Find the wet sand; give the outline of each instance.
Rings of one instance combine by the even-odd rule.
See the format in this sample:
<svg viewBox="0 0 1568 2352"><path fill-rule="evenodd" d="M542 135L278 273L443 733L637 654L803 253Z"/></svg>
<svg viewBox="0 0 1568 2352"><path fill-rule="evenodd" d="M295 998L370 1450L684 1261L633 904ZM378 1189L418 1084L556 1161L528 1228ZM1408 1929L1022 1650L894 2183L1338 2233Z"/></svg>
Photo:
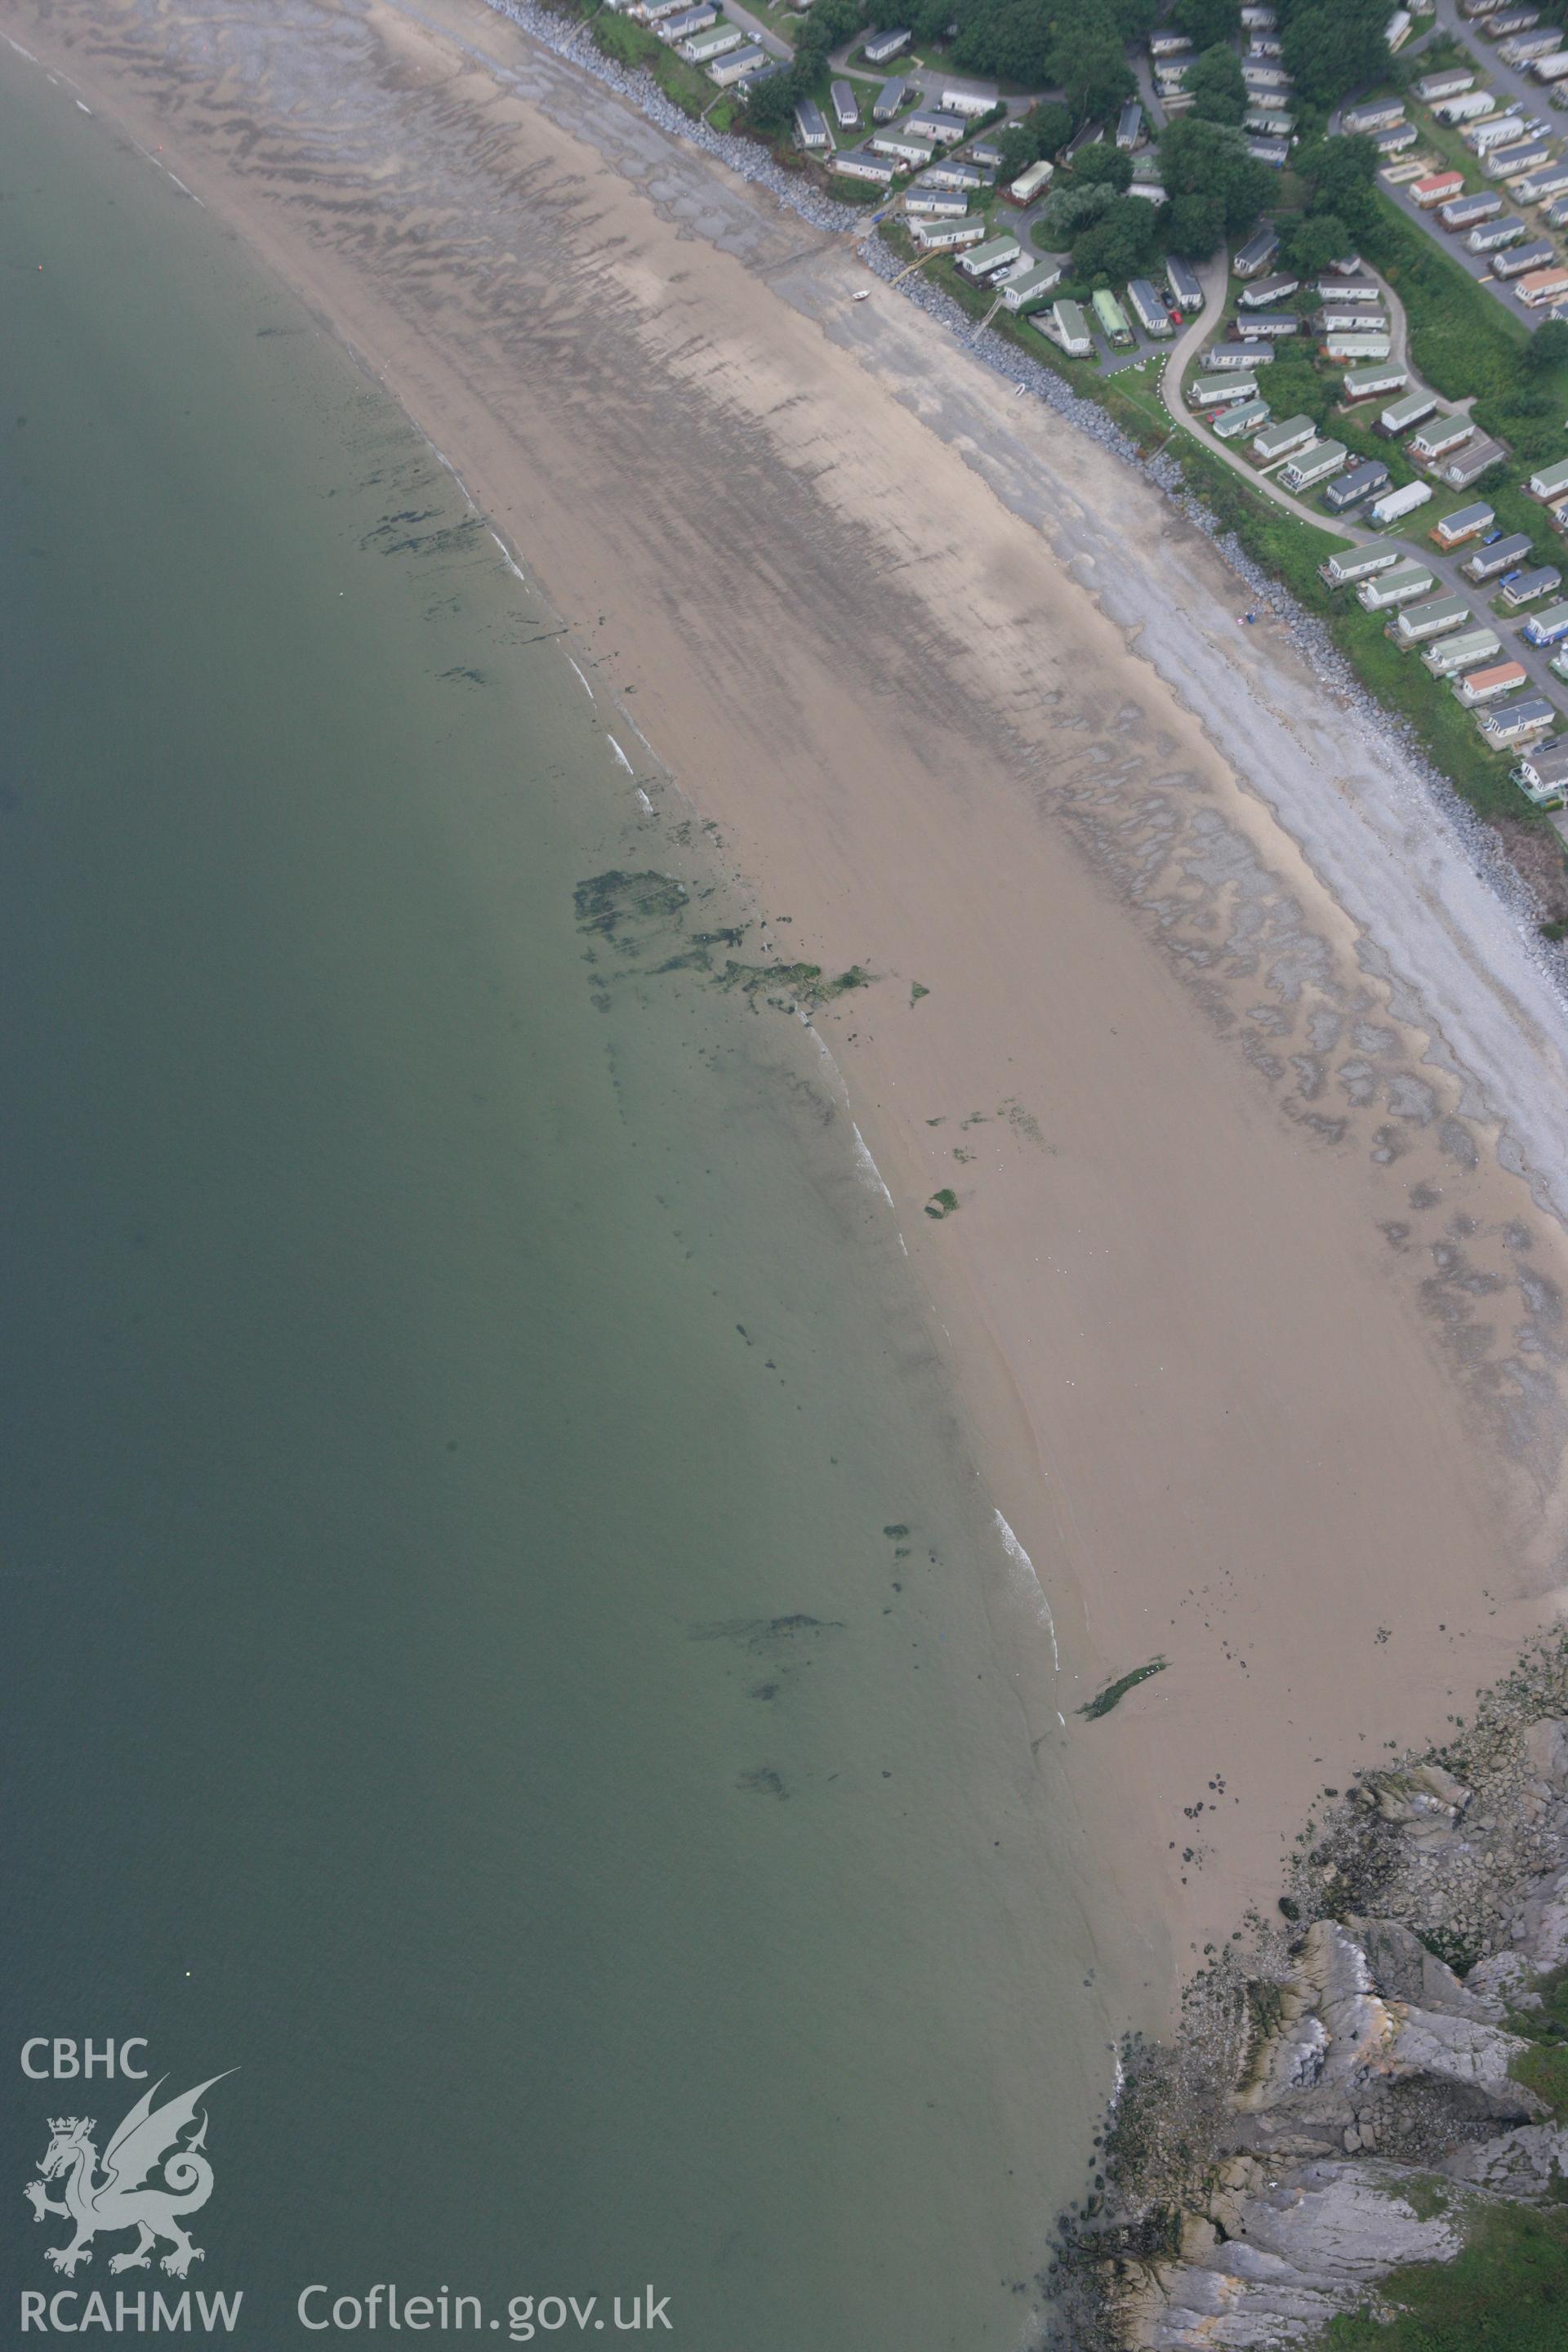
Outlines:
<svg viewBox="0 0 1568 2352"><path fill-rule="evenodd" d="M1563 1021L1515 932L1399 770L1325 694L1279 633L1237 629L1237 589L1207 543L1121 462L973 364L931 323L867 278L846 242L815 234L468 0L363 5L8 0L2 21L274 263L420 421L563 616L601 718L637 756L651 864L666 829L701 821L757 908L746 950L877 976L816 1016L948 1344L981 1474L1038 1572L1019 1571L1014 1633L1028 1735L1066 1777L1125 1997L1156 2014L1194 1953L1275 1892L1277 1858L1316 1791L1394 1741L1428 1738L1504 1666L1560 1583ZM1101 1683L1162 1654L1170 1664L1096 1724L1073 1712Z"/></svg>

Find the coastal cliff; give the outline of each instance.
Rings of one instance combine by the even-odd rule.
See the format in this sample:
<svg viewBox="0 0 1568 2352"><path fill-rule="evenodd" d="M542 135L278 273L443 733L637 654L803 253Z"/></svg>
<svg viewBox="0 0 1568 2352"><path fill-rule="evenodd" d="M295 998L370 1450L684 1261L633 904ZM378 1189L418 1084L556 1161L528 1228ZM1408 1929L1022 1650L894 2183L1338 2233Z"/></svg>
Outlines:
<svg viewBox="0 0 1568 2352"><path fill-rule="evenodd" d="M1452 2263L1495 2221L1568 2200L1568 2023L1557 2005L1568 1975L1568 1639L1544 1640L1441 1750L1363 1771L1301 1834L1278 1923L1253 1917L1189 1989L1180 2031L1169 2044L1133 2044L1090 2196L1065 2222L1048 2281L1058 2341L1078 2352L1172 2352L1313 2345L1340 2312L1394 2313L1381 2283L1407 2265Z"/></svg>

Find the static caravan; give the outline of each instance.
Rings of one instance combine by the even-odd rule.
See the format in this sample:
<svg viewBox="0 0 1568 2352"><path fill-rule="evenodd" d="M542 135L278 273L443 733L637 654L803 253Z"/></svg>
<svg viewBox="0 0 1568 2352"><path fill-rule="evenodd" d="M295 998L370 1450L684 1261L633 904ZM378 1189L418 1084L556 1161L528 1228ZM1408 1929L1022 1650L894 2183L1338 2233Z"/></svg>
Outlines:
<svg viewBox="0 0 1568 2352"><path fill-rule="evenodd" d="M926 136L942 145L954 145L965 136L969 126L963 117L934 108L921 107L910 115L906 123L906 128Z"/></svg>
<svg viewBox="0 0 1568 2352"><path fill-rule="evenodd" d="M1503 583L1500 602L1510 612L1518 611L1542 595L1554 591L1562 585L1562 571L1551 565L1521 571Z"/></svg>
<svg viewBox="0 0 1568 2352"><path fill-rule="evenodd" d="M846 80L836 79L830 83L829 97L837 126L841 131L856 129L860 121L858 96L852 85Z"/></svg>
<svg viewBox="0 0 1568 2352"><path fill-rule="evenodd" d="M1035 308L1053 292L1064 275L1064 263L1060 260L1042 260L1003 281L1000 289L1003 305L1010 313L1020 314Z"/></svg>
<svg viewBox="0 0 1568 2352"><path fill-rule="evenodd" d="M1489 115L1497 107L1497 99L1489 92L1471 89L1436 103L1431 110L1438 121L1449 126L1476 121Z"/></svg>
<svg viewBox="0 0 1568 2352"><path fill-rule="evenodd" d="M721 88L730 87L769 63L767 53L760 45L753 44L733 51L715 60L710 58L707 66L708 77Z"/></svg>
<svg viewBox="0 0 1568 2352"><path fill-rule="evenodd" d="M1499 147L1488 155L1482 165L1483 173L1488 179L1510 184L1538 173L1553 161L1551 145L1540 139Z"/></svg>
<svg viewBox="0 0 1568 2352"><path fill-rule="evenodd" d="M1470 231L1465 240L1468 250L1478 254L1498 252L1516 244L1528 234L1528 225L1516 215L1480 224Z"/></svg>
<svg viewBox="0 0 1568 2352"><path fill-rule="evenodd" d="M1527 558L1531 551L1531 541L1525 534L1512 534L1494 541L1475 551L1461 567L1467 577L1479 583L1484 583L1511 571Z"/></svg>
<svg viewBox="0 0 1568 2352"><path fill-rule="evenodd" d="M1341 118L1342 128L1347 135L1371 133L1402 121L1405 111L1404 100L1395 96L1362 102L1343 110Z"/></svg>
<svg viewBox="0 0 1568 2352"><path fill-rule="evenodd" d="M1373 134L1374 149L1381 157L1393 157L1405 153L1417 143L1421 135L1416 125L1407 122L1402 122Z"/></svg>
<svg viewBox="0 0 1568 2352"><path fill-rule="evenodd" d="M1510 773L1513 780L1537 806L1559 803L1568 782L1568 742L1550 738L1528 747Z"/></svg>
<svg viewBox="0 0 1568 2352"><path fill-rule="evenodd" d="M942 89L939 104L944 111L963 117L971 121L994 111L999 102L996 91L977 91L956 87Z"/></svg>
<svg viewBox="0 0 1568 2352"><path fill-rule="evenodd" d="M807 152L826 150L828 144L828 135L826 122L818 107L811 100L803 100L796 105L794 116L797 143Z"/></svg>
<svg viewBox="0 0 1568 2352"><path fill-rule="evenodd" d="M1563 459L1537 469L1527 478L1524 487L1530 496L1544 503L1549 503L1568 493L1568 459Z"/></svg>
<svg viewBox="0 0 1568 2352"><path fill-rule="evenodd" d="M902 77L893 77L885 82L873 103L872 117L874 124L883 124L892 121L901 110L909 94L909 85Z"/></svg>
<svg viewBox="0 0 1568 2352"><path fill-rule="evenodd" d="M1238 310L1266 308L1284 300L1299 290L1301 281L1296 275L1272 275L1257 279L1244 287L1238 297Z"/></svg>
<svg viewBox="0 0 1568 2352"><path fill-rule="evenodd" d="M968 216L968 194L963 190L951 191L932 188L918 189L912 187L906 193L904 203L906 215L913 219L921 218L951 220Z"/></svg>
<svg viewBox="0 0 1568 2352"><path fill-rule="evenodd" d="M1512 192L1515 200L1529 205L1539 205L1568 194L1568 163L1558 162L1516 183Z"/></svg>
<svg viewBox="0 0 1568 2352"><path fill-rule="evenodd" d="M1391 324L1388 315L1383 311L1337 310L1327 304L1319 316L1319 331L1325 336L1341 336L1348 334L1389 334Z"/></svg>
<svg viewBox="0 0 1568 2352"><path fill-rule="evenodd" d="M949 157L940 157L921 174L923 184L971 194L984 189L987 184L984 174L968 163ZM914 123L912 117L904 129L913 129Z"/></svg>
<svg viewBox="0 0 1568 2352"><path fill-rule="evenodd" d="M1405 558L1392 564L1388 569L1363 579L1357 592L1357 602L1368 612L1389 610L1429 593L1436 584L1435 577L1427 568L1417 561Z"/></svg>
<svg viewBox="0 0 1568 2352"><path fill-rule="evenodd" d="M963 255L957 265L961 274L975 282L982 282L994 278L1022 257L1022 248L1016 239L1009 235L989 239Z"/></svg>
<svg viewBox="0 0 1568 2352"><path fill-rule="evenodd" d="M1151 336L1163 338L1171 335L1173 331L1170 314L1152 285L1147 278L1138 278L1130 282L1127 290L1129 304L1144 331Z"/></svg>
<svg viewBox="0 0 1568 2352"><path fill-rule="evenodd" d="M987 226L983 217L965 215L960 218L923 217L911 222L911 236L924 251L957 250L982 242L987 235Z"/></svg>
<svg viewBox="0 0 1568 2352"><path fill-rule="evenodd" d="M1298 313L1283 312L1254 315L1248 318L1247 324L1248 339L1273 341L1295 336L1301 331L1302 321Z"/></svg>
<svg viewBox="0 0 1568 2352"><path fill-rule="evenodd" d="M1134 100L1124 105L1120 115L1116 135L1116 147L1122 152L1131 152L1136 150L1142 142L1143 134L1143 110L1140 103Z"/></svg>
<svg viewBox="0 0 1568 2352"><path fill-rule="evenodd" d="M838 150L831 167L836 175L890 187L897 169L893 162L863 150Z"/></svg>
<svg viewBox="0 0 1568 2352"><path fill-rule="evenodd" d="M676 14L660 20L655 28L660 39L671 45L694 37L717 24L719 16L718 8L706 0L706 5L687 5Z"/></svg>
<svg viewBox="0 0 1568 2352"><path fill-rule="evenodd" d="M1360 309L1381 306L1384 300L1383 289L1376 280L1351 276L1334 275L1318 281L1316 291L1320 301L1326 306L1353 305Z"/></svg>
<svg viewBox="0 0 1568 2352"><path fill-rule="evenodd" d="M1036 323L1070 356L1084 358L1092 354L1093 345L1087 318L1080 305L1072 300L1059 299L1054 303L1049 320L1037 319Z"/></svg>
<svg viewBox="0 0 1568 2352"><path fill-rule="evenodd" d="M1505 112L1492 115L1461 131L1462 140L1479 155L1484 155L1499 146L1516 143L1524 133L1524 121L1520 109L1516 104Z"/></svg>
<svg viewBox="0 0 1568 2352"><path fill-rule="evenodd" d="M1006 192L1008 201L1021 206L1027 205L1046 191L1054 174L1055 166L1048 161L1042 159L1030 165L1026 172L1011 183Z"/></svg>
<svg viewBox="0 0 1568 2352"><path fill-rule="evenodd" d="M1568 77L1568 48L1559 48L1532 61L1527 69L1543 84L1553 84Z"/></svg>
<svg viewBox="0 0 1568 2352"><path fill-rule="evenodd" d="M1255 233L1236 254L1233 266L1237 276L1246 280L1255 278L1266 271L1278 254L1280 241L1277 233L1271 228L1265 226Z"/></svg>
<svg viewBox="0 0 1568 2352"><path fill-rule="evenodd" d="M1316 439L1316 426L1308 415L1299 415L1273 423L1257 436L1252 446L1254 457L1259 465L1267 467L1307 446Z"/></svg>
<svg viewBox="0 0 1568 2352"><path fill-rule="evenodd" d="M1293 493L1299 493L1328 480L1344 467L1349 454L1345 446L1336 440L1315 441L1302 448L1281 467L1278 478L1282 487Z"/></svg>
<svg viewBox="0 0 1568 2352"><path fill-rule="evenodd" d="M1543 647L1560 643L1568 636L1568 602L1560 602L1545 608L1525 623L1521 634L1527 642L1535 647Z"/></svg>
<svg viewBox="0 0 1568 2352"><path fill-rule="evenodd" d="M1325 337L1321 347L1323 354L1331 362L1352 366L1388 361L1393 348L1389 334L1366 332L1338 332Z"/></svg>
<svg viewBox="0 0 1568 2352"><path fill-rule="evenodd" d="M882 131L873 135L867 143L873 153L892 158L905 166L920 166L931 162L933 151L929 144L900 131ZM967 204L967 192L954 192L961 204Z"/></svg>
<svg viewBox="0 0 1568 2352"><path fill-rule="evenodd" d="M1441 517L1427 534L1441 550L1447 551L1490 529L1496 520L1494 510L1483 501L1475 501Z"/></svg>
<svg viewBox="0 0 1568 2352"><path fill-rule="evenodd" d="M1243 115L1243 128L1249 132L1272 136L1289 140L1296 131L1296 118L1288 112L1268 110L1277 102L1271 96L1266 104L1260 99L1253 108Z"/></svg>
<svg viewBox="0 0 1568 2352"><path fill-rule="evenodd" d="M1520 35L1509 39L1499 50L1500 58L1510 67L1519 68L1562 48L1563 37L1560 28L1552 27Z"/></svg>
<svg viewBox="0 0 1568 2352"><path fill-rule="evenodd" d="M1211 373L1222 373L1232 370L1249 370L1256 366L1271 362L1274 355L1267 343L1247 342L1222 342L1210 347L1204 362Z"/></svg>
<svg viewBox="0 0 1568 2352"><path fill-rule="evenodd" d="M1402 389L1408 382L1408 371L1396 366L1383 365L1347 371L1344 379L1343 401L1345 404L1353 404L1371 398L1384 396Z"/></svg>
<svg viewBox="0 0 1568 2352"><path fill-rule="evenodd" d="M1342 512L1384 488L1389 480L1389 467L1379 460L1363 459L1329 483L1324 493L1324 507L1333 513Z"/></svg>
<svg viewBox="0 0 1568 2352"><path fill-rule="evenodd" d="M1134 340L1131 327L1124 310L1109 289L1100 289L1091 296L1091 306L1100 329L1113 346L1130 346Z"/></svg>
<svg viewBox="0 0 1568 2352"><path fill-rule="evenodd" d="M742 46L746 37L736 26L718 24L712 28L684 39L679 44L679 53L690 62L705 66Z"/></svg>
<svg viewBox="0 0 1568 2352"><path fill-rule="evenodd" d="M1282 66L1265 62L1244 62L1240 68L1244 84L1248 90L1286 89L1291 88L1291 78Z"/></svg>
<svg viewBox="0 0 1568 2352"><path fill-rule="evenodd" d="M1494 659L1501 651L1501 640L1493 629L1480 627L1450 636L1430 646L1422 656L1423 666L1436 677L1450 677Z"/></svg>
<svg viewBox="0 0 1568 2352"><path fill-rule="evenodd" d="M1519 280L1515 289L1518 298L1526 307L1532 309L1557 302L1568 298L1568 269L1556 266L1525 275Z"/></svg>
<svg viewBox="0 0 1568 2352"><path fill-rule="evenodd" d="M1331 587L1351 584L1386 572L1394 567L1401 560L1395 551L1384 549L1369 550L1358 547L1331 556L1320 569L1320 577Z"/></svg>
<svg viewBox="0 0 1568 2352"><path fill-rule="evenodd" d="M1568 220L1568 194L1563 196L1548 204L1543 215L1546 225L1552 228L1561 228Z"/></svg>
<svg viewBox="0 0 1568 2352"><path fill-rule="evenodd" d="M1258 388L1256 378L1250 373L1237 373L1202 376L1194 379L1187 389L1188 404L1198 410L1213 409L1243 399L1257 397Z"/></svg>
<svg viewBox="0 0 1568 2352"><path fill-rule="evenodd" d="M1457 170L1430 175L1415 180L1410 187L1411 200L1423 209L1431 209L1460 195L1464 186L1464 174Z"/></svg>
<svg viewBox="0 0 1568 2352"><path fill-rule="evenodd" d="M1451 413L1438 415L1422 430L1414 435L1407 446L1410 456L1423 465L1431 466L1470 438L1475 429L1468 417Z"/></svg>
<svg viewBox="0 0 1568 2352"><path fill-rule="evenodd" d="M1453 692L1463 707L1473 708L1491 701L1527 684L1529 677L1524 666L1516 660L1505 660L1472 669L1454 678Z"/></svg>
<svg viewBox="0 0 1568 2352"><path fill-rule="evenodd" d="M1380 497L1370 510L1367 518L1375 528L1384 529L1411 514L1430 499L1433 495L1430 486L1423 483L1411 483Z"/></svg>
<svg viewBox="0 0 1568 2352"><path fill-rule="evenodd" d="M1494 748L1502 748L1546 732L1558 723L1558 716L1552 706L1543 698L1528 695L1512 703L1503 704L1488 712L1479 722L1481 737Z"/></svg>
<svg viewBox="0 0 1568 2352"><path fill-rule="evenodd" d="M910 45L912 36L908 28L897 28L876 33L867 38L862 53L868 63L878 68L888 64Z"/></svg>
<svg viewBox="0 0 1568 2352"><path fill-rule="evenodd" d="M1167 257L1165 264L1165 282L1174 308L1184 313L1196 314L1203 307L1204 296L1201 283L1195 272L1186 261L1173 256Z"/></svg>
<svg viewBox="0 0 1568 2352"><path fill-rule="evenodd" d="M768 54L760 45L752 44L728 54L716 61L710 59L706 68L710 79L721 89L731 87L771 64Z"/></svg>
<svg viewBox="0 0 1568 2352"><path fill-rule="evenodd" d="M1397 53L1408 39L1413 28L1413 19L1408 10L1399 9L1391 16L1385 27L1384 37L1391 53Z"/></svg>
<svg viewBox="0 0 1568 2352"><path fill-rule="evenodd" d="M1414 86L1414 96L1422 105L1432 105L1436 101L1456 97L1473 89L1476 77L1473 70L1461 68L1452 68L1431 73L1417 80Z"/></svg>
<svg viewBox="0 0 1568 2352"><path fill-rule="evenodd" d="M1243 437L1267 425L1270 413L1268 401L1256 399L1229 408L1214 420L1212 429L1217 438L1226 441Z"/></svg>
<svg viewBox="0 0 1568 2352"><path fill-rule="evenodd" d="M1150 36L1147 43L1152 59L1162 60L1184 54L1193 55L1193 45L1187 34L1173 31L1154 31Z"/></svg>
<svg viewBox="0 0 1568 2352"><path fill-rule="evenodd" d="M1387 626L1386 635L1405 649L1461 627L1472 617L1464 597L1451 594L1404 606Z"/></svg>
<svg viewBox="0 0 1568 2352"><path fill-rule="evenodd" d="M1499 215L1502 211L1503 199L1500 191L1474 192L1446 203L1438 210L1438 220L1447 230L1456 231L1470 227Z"/></svg>
<svg viewBox="0 0 1568 2352"><path fill-rule="evenodd" d="M1501 443L1483 435L1477 435L1433 468L1438 478L1450 488L1467 489L1494 466L1507 457L1507 450Z"/></svg>
<svg viewBox="0 0 1568 2352"><path fill-rule="evenodd" d="M1436 405L1435 396L1424 392L1415 392L1382 411L1376 422L1376 429L1387 437L1395 437L1410 429L1433 413Z"/></svg>

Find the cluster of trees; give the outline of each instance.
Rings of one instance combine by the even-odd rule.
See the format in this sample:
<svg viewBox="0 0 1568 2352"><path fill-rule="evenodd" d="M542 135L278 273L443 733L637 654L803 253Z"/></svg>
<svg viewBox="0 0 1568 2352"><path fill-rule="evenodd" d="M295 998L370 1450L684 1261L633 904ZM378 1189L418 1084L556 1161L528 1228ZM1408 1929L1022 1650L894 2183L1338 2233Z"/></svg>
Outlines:
<svg viewBox="0 0 1568 2352"><path fill-rule="evenodd" d="M1195 110L1172 121L1162 134L1158 151L1161 181L1170 200L1166 228L1169 249L1195 261L1213 252L1224 237L1247 232L1277 188L1276 175L1248 154L1244 134L1224 123L1200 119Z"/></svg>
<svg viewBox="0 0 1568 2352"><path fill-rule="evenodd" d="M1373 190L1379 158L1370 139L1363 137L1320 140L1300 151L1296 169L1308 192L1304 214L1284 238L1281 259L1303 275L1318 272L1375 237L1379 219Z"/></svg>
<svg viewBox="0 0 1568 2352"><path fill-rule="evenodd" d="M1293 77L1299 99L1308 106L1328 111L1352 90L1387 79L1390 58L1384 33L1391 9L1381 0L1278 0L1284 62Z"/></svg>
<svg viewBox="0 0 1568 2352"><path fill-rule="evenodd" d="M829 55L859 30L866 20L864 9L854 0L816 0L794 38L795 60L786 71L768 77L754 89L748 100L746 118L749 127L762 135L775 135L789 127L796 103L810 93L825 68Z"/></svg>

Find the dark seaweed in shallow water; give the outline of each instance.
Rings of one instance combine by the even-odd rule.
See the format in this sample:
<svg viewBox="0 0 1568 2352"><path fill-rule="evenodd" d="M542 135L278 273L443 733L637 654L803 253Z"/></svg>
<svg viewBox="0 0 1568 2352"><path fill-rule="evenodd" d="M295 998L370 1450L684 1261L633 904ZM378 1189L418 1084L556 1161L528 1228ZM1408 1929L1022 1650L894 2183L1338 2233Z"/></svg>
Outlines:
<svg viewBox="0 0 1568 2352"><path fill-rule="evenodd" d="M688 1637L694 1641L730 1641L744 1647L755 1655L769 1655L845 1630L844 1621L824 1621L802 1612L765 1619L735 1619L693 1624Z"/></svg>
<svg viewBox="0 0 1568 2352"><path fill-rule="evenodd" d="M682 920L689 897L685 886L675 877L651 870L636 872L610 869L576 884L574 894L578 929L611 937L629 924L659 929Z"/></svg>

